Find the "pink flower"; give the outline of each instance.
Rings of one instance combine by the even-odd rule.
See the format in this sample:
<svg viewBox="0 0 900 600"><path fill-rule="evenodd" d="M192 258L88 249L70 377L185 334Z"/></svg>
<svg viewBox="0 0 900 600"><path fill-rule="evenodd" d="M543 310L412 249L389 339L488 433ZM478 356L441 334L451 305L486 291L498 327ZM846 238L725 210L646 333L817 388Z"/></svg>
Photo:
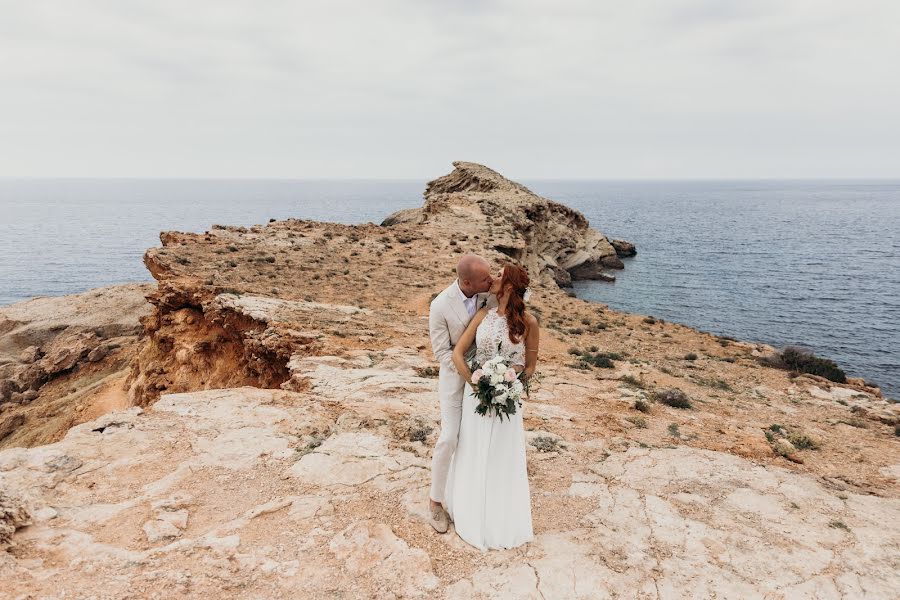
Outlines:
<svg viewBox="0 0 900 600"><path fill-rule="evenodd" d="M506 372L504 376L504 379L508 382L512 382L516 380L517 374L515 370L511 368L509 368Z"/></svg>
<svg viewBox="0 0 900 600"><path fill-rule="evenodd" d="M472 380L471 380L473 384L477 384L484 375L484 374L483 370L479 369L472 374Z"/></svg>

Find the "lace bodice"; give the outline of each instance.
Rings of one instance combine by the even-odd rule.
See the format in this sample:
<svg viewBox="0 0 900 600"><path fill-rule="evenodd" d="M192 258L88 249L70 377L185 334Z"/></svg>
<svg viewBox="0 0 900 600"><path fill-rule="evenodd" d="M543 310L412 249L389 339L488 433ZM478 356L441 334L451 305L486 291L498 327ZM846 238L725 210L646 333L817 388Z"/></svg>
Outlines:
<svg viewBox="0 0 900 600"><path fill-rule="evenodd" d="M512 343L509 337L509 332L505 315L500 315L495 307L488 311L476 331L476 348L475 359L480 365L497 355L499 344L501 354L512 364L525 365L525 351L524 338L518 343Z"/></svg>

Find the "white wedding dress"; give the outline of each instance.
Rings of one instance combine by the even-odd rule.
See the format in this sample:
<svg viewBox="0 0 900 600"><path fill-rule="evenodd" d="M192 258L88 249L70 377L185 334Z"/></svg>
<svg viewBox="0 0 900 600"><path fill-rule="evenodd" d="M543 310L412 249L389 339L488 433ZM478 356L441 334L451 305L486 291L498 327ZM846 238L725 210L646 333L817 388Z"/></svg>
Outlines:
<svg viewBox="0 0 900 600"><path fill-rule="evenodd" d="M465 384L461 421L458 442L449 470L446 491L446 508L454 523L457 534L468 543L482 550L513 548L532 540L533 534L529 486L526 465L526 449L523 422L523 407L519 407L511 419L483 416L475 412L477 401L469 384ZM524 340L514 345L510 340L505 316L499 314L496 308L490 310L476 330L476 359L479 365L496 355L498 351L513 364L524 365Z"/></svg>

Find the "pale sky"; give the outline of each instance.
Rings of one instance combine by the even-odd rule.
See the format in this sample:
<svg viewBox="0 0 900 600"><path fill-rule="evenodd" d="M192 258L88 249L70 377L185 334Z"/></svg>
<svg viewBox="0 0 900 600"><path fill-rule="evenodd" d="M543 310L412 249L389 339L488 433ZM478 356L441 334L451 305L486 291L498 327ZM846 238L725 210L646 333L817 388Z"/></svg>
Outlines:
<svg viewBox="0 0 900 600"><path fill-rule="evenodd" d="M660 1L584 0L361 0L357 1L225 0L0 0L0 176L292 177L433 178L449 171L452 159L482 162L515 179L583 178L900 177L900 4L894 0L664 0Z"/></svg>

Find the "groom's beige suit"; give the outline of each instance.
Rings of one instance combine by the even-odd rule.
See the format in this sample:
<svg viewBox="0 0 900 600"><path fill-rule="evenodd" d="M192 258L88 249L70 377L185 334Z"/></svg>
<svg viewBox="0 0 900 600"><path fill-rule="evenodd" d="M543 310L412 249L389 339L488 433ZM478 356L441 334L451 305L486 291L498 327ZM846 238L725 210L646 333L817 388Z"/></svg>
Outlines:
<svg viewBox="0 0 900 600"><path fill-rule="evenodd" d="M440 365L438 387L441 415L441 431L433 452L432 467L432 482L430 496L432 500L443 503L446 481L450 463L457 444L462 411L463 394L465 382L456 369L452 360L453 350L477 310L481 308L497 306L497 298L488 292L475 295L474 311L460 288L457 280L435 297L430 306L429 327L432 349Z"/></svg>

